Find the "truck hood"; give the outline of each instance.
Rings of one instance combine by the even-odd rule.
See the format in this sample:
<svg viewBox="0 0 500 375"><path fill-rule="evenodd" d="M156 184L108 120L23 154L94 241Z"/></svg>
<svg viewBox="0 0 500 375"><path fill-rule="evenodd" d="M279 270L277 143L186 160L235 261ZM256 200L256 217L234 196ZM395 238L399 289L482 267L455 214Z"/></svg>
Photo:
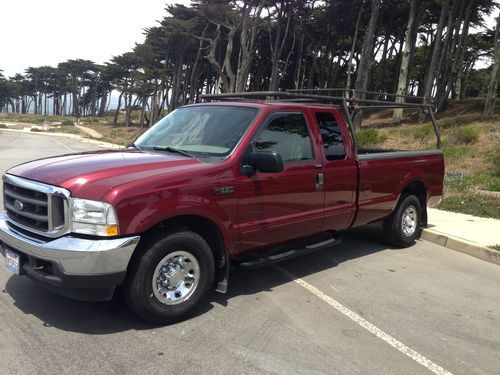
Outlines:
<svg viewBox="0 0 500 375"><path fill-rule="evenodd" d="M117 151L101 151L72 154L41 159L21 164L10 169L6 173L52 185L63 187L71 191L73 196L92 199L99 199L111 189L122 184L144 179L155 175L166 174L188 170L195 170L207 165L196 159L169 153L159 153L134 150L119 150Z"/></svg>

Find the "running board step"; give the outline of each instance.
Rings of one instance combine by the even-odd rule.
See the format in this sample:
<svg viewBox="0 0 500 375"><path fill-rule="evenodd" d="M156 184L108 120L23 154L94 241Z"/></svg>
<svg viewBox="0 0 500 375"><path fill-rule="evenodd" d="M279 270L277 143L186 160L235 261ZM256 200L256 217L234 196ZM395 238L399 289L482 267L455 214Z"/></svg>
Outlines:
<svg viewBox="0 0 500 375"><path fill-rule="evenodd" d="M270 250L263 254L257 254L253 256L249 256L235 261L232 264L234 268L254 268L289 259L333 246L341 243L342 240L334 237L330 234L328 234L299 242L291 246L281 246Z"/></svg>

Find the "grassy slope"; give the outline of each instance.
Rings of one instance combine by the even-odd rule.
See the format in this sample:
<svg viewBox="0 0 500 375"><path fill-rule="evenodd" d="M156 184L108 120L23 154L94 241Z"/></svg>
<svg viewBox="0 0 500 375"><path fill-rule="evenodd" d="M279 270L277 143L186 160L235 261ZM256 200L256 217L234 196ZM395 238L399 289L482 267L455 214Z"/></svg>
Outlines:
<svg viewBox="0 0 500 375"><path fill-rule="evenodd" d="M438 122L441 132L446 169L445 186L445 196L438 208L450 211L466 213L478 216L500 218L500 107L494 117L484 118L481 113L484 103L478 100L467 100L459 103L452 103L447 110L438 116ZM364 138L375 139L376 144L372 143L368 145L401 149L429 149L435 147L435 137L431 122L419 123L417 119L417 114L409 111L405 113L407 123L402 127L394 127L390 122L390 113L374 114L368 119L366 127L370 132L376 131L376 136L372 135Z"/></svg>

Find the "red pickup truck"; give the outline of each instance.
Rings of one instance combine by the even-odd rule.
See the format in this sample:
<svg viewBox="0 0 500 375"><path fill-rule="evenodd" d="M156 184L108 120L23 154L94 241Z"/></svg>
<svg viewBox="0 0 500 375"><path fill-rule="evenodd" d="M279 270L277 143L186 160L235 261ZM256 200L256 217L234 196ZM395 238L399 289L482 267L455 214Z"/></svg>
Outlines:
<svg viewBox="0 0 500 375"><path fill-rule="evenodd" d="M402 247L412 245L426 224L426 207L440 202L443 189L444 165L442 151L408 151L357 149L349 117L341 106L290 101L222 100L183 106L169 114L125 149L65 155L28 162L12 168L3 175L4 211L0 213L0 248L8 268L16 274L25 274L58 293L83 300L109 300L119 285L131 309L145 320L157 323L172 322L189 316L213 290L226 291L229 270L234 267L254 267L338 244L340 231L382 220L386 239L392 245Z"/></svg>

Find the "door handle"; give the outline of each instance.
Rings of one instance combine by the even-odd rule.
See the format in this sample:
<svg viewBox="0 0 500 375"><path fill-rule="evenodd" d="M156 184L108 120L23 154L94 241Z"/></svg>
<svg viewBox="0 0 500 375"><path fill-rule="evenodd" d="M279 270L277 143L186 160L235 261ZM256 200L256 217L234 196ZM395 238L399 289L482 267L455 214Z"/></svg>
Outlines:
<svg viewBox="0 0 500 375"><path fill-rule="evenodd" d="M323 190L324 184L324 174L322 173L317 173L316 176L315 187L316 185L316 190Z"/></svg>

